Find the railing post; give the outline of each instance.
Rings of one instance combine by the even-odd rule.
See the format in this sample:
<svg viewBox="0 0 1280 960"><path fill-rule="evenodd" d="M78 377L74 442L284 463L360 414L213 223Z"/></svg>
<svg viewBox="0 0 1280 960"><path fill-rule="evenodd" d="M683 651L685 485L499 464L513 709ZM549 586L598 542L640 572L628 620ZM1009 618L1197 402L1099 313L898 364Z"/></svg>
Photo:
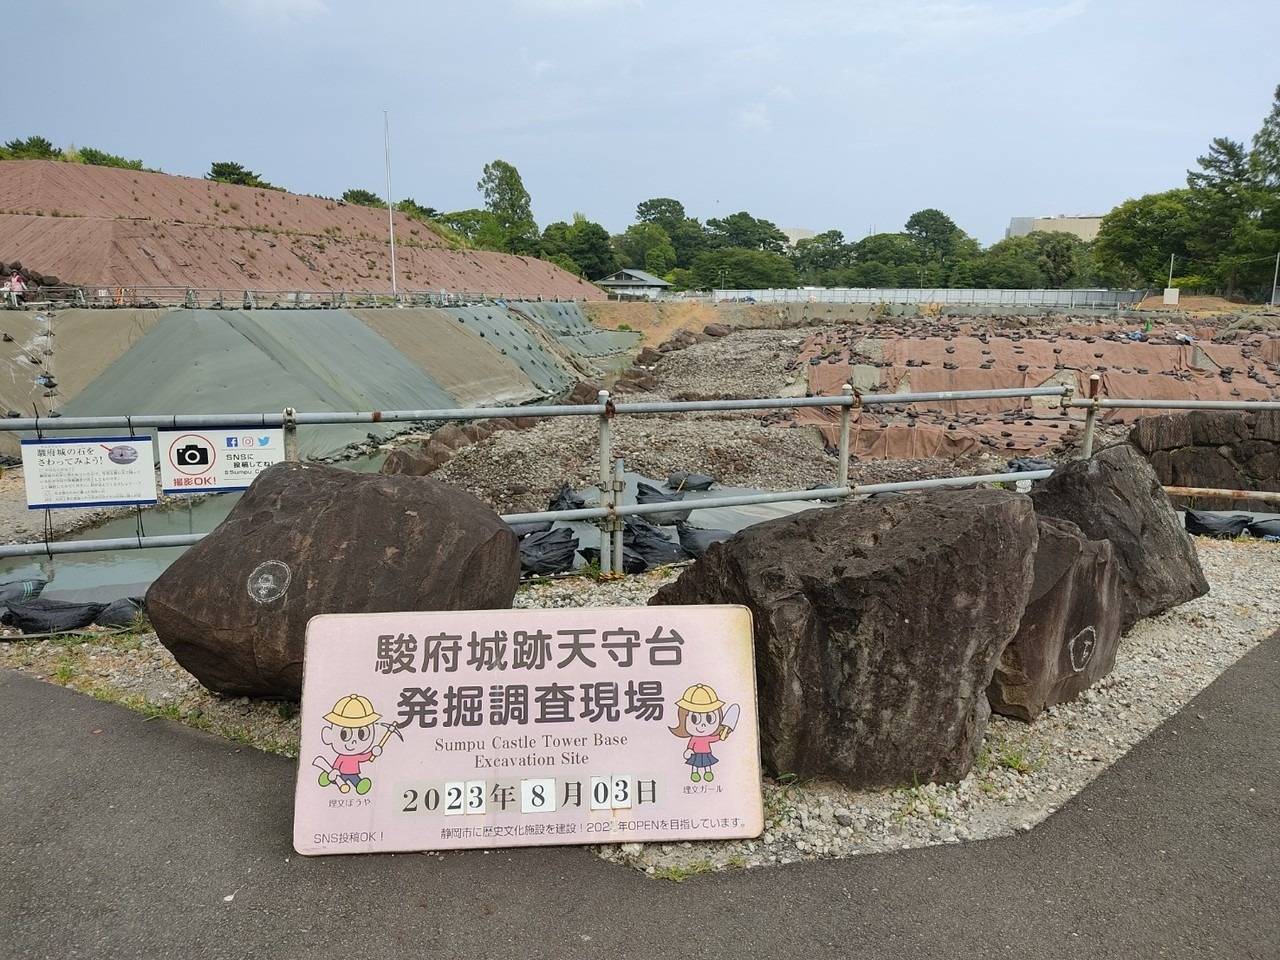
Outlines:
<svg viewBox="0 0 1280 960"><path fill-rule="evenodd" d="M846 382L842 387L842 395L847 402L840 407L840 422L837 487L848 487L850 451L850 430L852 407L856 401L852 384Z"/></svg>
<svg viewBox="0 0 1280 960"><path fill-rule="evenodd" d="M599 465L599 487L601 494L601 505L612 512L616 505L612 488L611 423L613 415L613 408L608 390L600 390L597 397L598 404L603 408L598 421ZM607 518L600 526L599 566L602 574L609 574L612 570L612 539Z"/></svg>
<svg viewBox="0 0 1280 960"><path fill-rule="evenodd" d="M283 409L282 419L285 461L296 462L300 460L297 433L296 410L290 406Z"/></svg>
<svg viewBox="0 0 1280 960"><path fill-rule="evenodd" d="M623 538L624 524L623 519L615 515L611 518L612 536L613 575L620 577L625 575L623 560ZM622 502L625 487L624 470L624 462L622 458L617 458L614 464L613 477L611 485L612 493L612 501L615 506Z"/></svg>
<svg viewBox="0 0 1280 960"><path fill-rule="evenodd" d="M1092 374L1089 379L1088 397L1092 402L1087 411L1081 453L1083 460L1092 457L1096 421L1099 409L1098 405L1101 377L1097 374Z"/></svg>

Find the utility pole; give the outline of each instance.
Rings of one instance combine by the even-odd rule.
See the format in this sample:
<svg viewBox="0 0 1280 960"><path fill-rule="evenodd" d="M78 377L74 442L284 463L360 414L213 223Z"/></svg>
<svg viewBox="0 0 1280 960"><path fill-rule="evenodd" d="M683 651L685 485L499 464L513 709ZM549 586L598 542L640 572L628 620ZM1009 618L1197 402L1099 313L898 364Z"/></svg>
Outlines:
<svg viewBox="0 0 1280 960"><path fill-rule="evenodd" d="M389 144L389 119L388 112L384 109L384 149L386 173L386 199L388 210L391 268L391 281L393 300L398 300L394 227L394 210L391 194L391 174Z"/></svg>
<svg viewBox="0 0 1280 960"><path fill-rule="evenodd" d="M1175 255L1171 253L1170 261L1169 274L1169 280L1166 286L1172 288L1172 277L1174 266L1174 257Z"/></svg>
<svg viewBox="0 0 1280 960"><path fill-rule="evenodd" d="M1273 291L1270 306L1280 306L1280 276L1280 252L1277 253L1275 273L1273 275Z"/></svg>

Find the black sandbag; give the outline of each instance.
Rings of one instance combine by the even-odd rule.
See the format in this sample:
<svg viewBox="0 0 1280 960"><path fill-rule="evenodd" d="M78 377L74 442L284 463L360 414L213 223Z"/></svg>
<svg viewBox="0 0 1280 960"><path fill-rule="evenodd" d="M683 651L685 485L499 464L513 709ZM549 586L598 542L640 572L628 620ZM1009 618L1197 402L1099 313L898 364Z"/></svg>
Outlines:
<svg viewBox="0 0 1280 960"><path fill-rule="evenodd" d="M1027 457L1019 457L1008 461L1008 472L1026 472L1056 469L1056 464L1052 461L1043 458Z"/></svg>
<svg viewBox="0 0 1280 960"><path fill-rule="evenodd" d="M644 482L640 482L637 486L637 503L642 504L667 503L680 503L683 499L683 494L668 494ZM644 515L650 522L662 525L671 525L686 521L692 510L674 510Z"/></svg>
<svg viewBox="0 0 1280 960"><path fill-rule="evenodd" d="M522 538L531 534L545 532L551 529L553 521L548 520L539 522L515 523L508 524L509 528L518 538Z"/></svg>
<svg viewBox="0 0 1280 960"><path fill-rule="evenodd" d="M624 545L623 550L623 572L630 574L643 573L648 567L646 561L642 556ZM599 548L591 547L579 548L578 552L588 564L599 566L600 558Z"/></svg>
<svg viewBox="0 0 1280 960"><path fill-rule="evenodd" d="M24 603L37 598L48 583L47 579L34 578L23 580L9 581L0 583L0 607L11 603Z"/></svg>
<svg viewBox="0 0 1280 960"><path fill-rule="evenodd" d="M681 491L705 491L710 489L714 482L714 478L706 474L677 471L671 474L667 481L667 487L672 490Z"/></svg>
<svg viewBox="0 0 1280 960"><path fill-rule="evenodd" d="M701 557L711 545L728 539L733 535L730 531L719 529L707 529L695 527L685 524L677 524L677 530L681 546L691 555L696 558Z"/></svg>
<svg viewBox="0 0 1280 960"><path fill-rule="evenodd" d="M105 627L133 627L145 613L144 599L139 597L127 597L110 602L95 619L93 623Z"/></svg>
<svg viewBox="0 0 1280 960"><path fill-rule="evenodd" d="M644 558L648 566L652 567L680 562L690 559L690 554L686 552L680 544L667 538L658 526L639 516L629 516L624 519L623 550L630 548Z"/></svg>
<svg viewBox="0 0 1280 960"><path fill-rule="evenodd" d="M1247 532L1251 535L1258 538L1271 537L1280 537L1280 518L1275 519L1259 520L1251 522L1247 528Z"/></svg>
<svg viewBox="0 0 1280 960"><path fill-rule="evenodd" d="M551 511L582 509L586 505L583 497L573 490L569 483L564 483L549 501L547 509Z"/></svg>
<svg viewBox="0 0 1280 960"><path fill-rule="evenodd" d="M1251 522L1251 517L1246 514L1227 514L1186 510L1184 524L1186 531L1190 534L1226 538L1233 538L1242 535Z"/></svg>
<svg viewBox="0 0 1280 960"><path fill-rule="evenodd" d="M522 572L537 575L546 575L566 572L572 568L574 554L580 542L569 527L559 529L532 533L519 540L519 553Z"/></svg>
<svg viewBox="0 0 1280 960"><path fill-rule="evenodd" d="M80 629L94 623L95 619L107 606L102 603L77 603L37 598L23 604L8 604L6 613L0 619L4 624L16 627L26 634L63 632Z"/></svg>

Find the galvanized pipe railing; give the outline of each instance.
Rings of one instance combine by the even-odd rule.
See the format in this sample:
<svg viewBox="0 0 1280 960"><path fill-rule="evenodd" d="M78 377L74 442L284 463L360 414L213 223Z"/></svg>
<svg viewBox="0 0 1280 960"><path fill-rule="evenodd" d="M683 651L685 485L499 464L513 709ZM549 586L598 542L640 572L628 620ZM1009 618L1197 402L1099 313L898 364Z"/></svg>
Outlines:
<svg viewBox="0 0 1280 960"><path fill-rule="evenodd" d="M601 570L608 575L622 573L622 518L682 510L697 510L757 504L831 500L879 493L1040 480L1052 474L1048 470L850 486L848 482L852 410L866 406L948 402L969 400L1057 397L1063 409L1087 409L1083 454L1090 457L1097 413L1104 408L1277 410L1280 401L1221 401L1110 399L1100 397L1100 377L1092 376L1089 398L1074 398L1071 386L881 394L859 394L847 383L836 396L694 401L612 403L608 391L600 391L595 404L380 411L330 411L298 413L288 407L280 413L16 418L0 419L0 432L33 432L96 429L192 429L204 427L284 427L287 459L297 459L297 426L310 425L590 416L598 417L600 507L504 515L508 523L563 520L601 521ZM787 491L649 504L620 505L621 462L612 457L612 420L619 415L783 409L832 407L840 411L836 485L806 491ZM204 534L177 535L0 545L0 558L184 546L198 542Z"/></svg>

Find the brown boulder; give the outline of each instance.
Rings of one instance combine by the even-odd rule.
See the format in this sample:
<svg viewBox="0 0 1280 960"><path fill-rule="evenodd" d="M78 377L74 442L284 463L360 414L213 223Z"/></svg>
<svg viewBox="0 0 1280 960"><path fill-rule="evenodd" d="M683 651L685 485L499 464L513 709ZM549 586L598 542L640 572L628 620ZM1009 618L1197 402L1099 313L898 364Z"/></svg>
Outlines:
<svg viewBox="0 0 1280 960"><path fill-rule="evenodd" d="M1150 617L1209 592L1193 543L1182 527L1152 467L1133 446L1123 443L1105 449L1088 459L1068 461L1057 468L1052 476L1036 484L1031 493L1038 514L1073 521L1088 538L1112 542L1121 578L1121 630L1126 633L1139 619Z"/></svg>
<svg viewBox="0 0 1280 960"><path fill-rule="evenodd" d="M711 323L704 326L703 332L706 336L716 338L726 336L732 332L732 328L725 324L721 323Z"/></svg>
<svg viewBox="0 0 1280 960"><path fill-rule="evenodd" d="M1001 655L987 693L993 711L1027 721L1034 719L1048 706L1068 701L1112 671L1120 635L1119 569L1109 541L1087 539L1073 522L1040 516L1032 590L1016 636Z"/></svg>
<svg viewBox="0 0 1280 960"><path fill-rule="evenodd" d="M433 432L430 439L433 444L444 446L452 450L456 450L468 445L471 441L461 426L451 421Z"/></svg>
<svg viewBox="0 0 1280 960"><path fill-rule="evenodd" d="M598 403L598 394L602 388L599 384L588 380L582 380L576 384L566 399L566 403L572 405L593 405Z"/></svg>
<svg viewBox="0 0 1280 960"><path fill-rule="evenodd" d="M1037 524L1029 498L1001 490L968 490L841 504L755 525L708 549L703 557L654 597L653 604L746 604L753 612L763 760L772 772L832 778L857 788L961 779L971 768L981 746L990 710L985 692L1002 649L1016 634L1031 586Z"/></svg>
<svg viewBox="0 0 1280 960"><path fill-rule="evenodd" d="M403 446L395 448L388 453L380 469L380 473L388 475L425 476L438 468L443 461L438 452L439 448L431 448L424 444L413 446ZM449 451L445 447L446 459Z"/></svg>
<svg viewBox="0 0 1280 960"><path fill-rule="evenodd" d="M636 365L648 367L655 365L658 361L662 359L662 353L650 347L646 346L640 351L635 360Z"/></svg>
<svg viewBox="0 0 1280 960"><path fill-rule="evenodd" d="M147 610L158 636L180 664L211 690L234 695L297 698L300 692L305 631L309 618L322 613L509 608L520 575L517 540L497 514L465 491L425 477L364 474L326 466L289 462L278 464L261 473L225 521L166 570L147 591Z"/></svg>

